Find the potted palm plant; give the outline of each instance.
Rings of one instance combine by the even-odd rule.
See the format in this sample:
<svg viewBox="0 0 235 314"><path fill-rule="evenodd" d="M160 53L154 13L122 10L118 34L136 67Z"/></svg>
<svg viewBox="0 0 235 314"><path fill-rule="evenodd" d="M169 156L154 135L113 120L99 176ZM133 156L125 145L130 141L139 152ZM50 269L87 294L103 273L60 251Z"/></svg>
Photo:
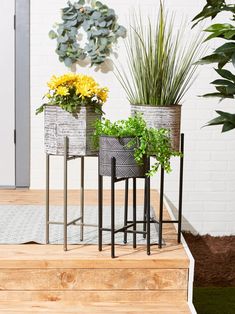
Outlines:
<svg viewBox="0 0 235 314"><path fill-rule="evenodd" d="M179 153L172 150L168 129L164 129L148 128L146 123L141 114L137 114L125 120L121 120L114 122L104 118L97 121L93 138L93 143L96 149L99 149L99 163L100 175L105 176L111 176L111 160L114 156L116 160L116 177L143 177L148 172L148 175L152 175L156 173L159 167L162 166L168 172L171 170L170 161L171 156L179 156ZM147 166L146 158L151 156L155 158L155 161L151 168L149 172Z"/></svg>
<svg viewBox="0 0 235 314"><path fill-rule="evenodd" d="M92 136L94 129L94 124L96 120L101 118L102 112L102 106L107 99L108 89L105 87L100 87L98 83L91 77L85 75L70 73L59 76L54 75L48 83L49 90L45 96L48 101L37 109L36 114L44 111L45 149L47 154L58 155L64 155L64 137L68 137L68 154L76 156L91 155L98 153L92 147Z"/></svg>
<svg viewBox="0 0 235 314"><path fill-rule="evenodd" d="M149 18L145 27L141 14L137 15L133 15L131 28L128 36L125 42L128 66L126 67L116 65L116 75L126 93L131 106L131 113L142 112L143 116L149 126L159 128L169 128L172 142L172 146L175 150L179 150L180 129L181 119L181 103L183 97L192 83L197 66L195 63L200 55L202 38L201 36L192 36L190 42L186 36L184 23L180 26L178 31L174 35L174 17L165 12L161 2L157 23L153 24Z"/></svg>

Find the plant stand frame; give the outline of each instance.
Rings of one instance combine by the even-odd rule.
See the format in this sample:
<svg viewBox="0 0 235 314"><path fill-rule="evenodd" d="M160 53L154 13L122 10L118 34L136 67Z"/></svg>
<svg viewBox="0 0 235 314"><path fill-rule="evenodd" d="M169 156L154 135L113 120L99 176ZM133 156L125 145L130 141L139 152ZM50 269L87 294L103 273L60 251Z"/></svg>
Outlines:
<svg viewBox="0 0 235 314"><path fill-rule="evenodd" d="M99 204L98 235L98 245L99 251L102 251L102 235L103 231L111 231L111 257L115 259L115 233L124 232L124 244L127 244L127 233L133 233L133 248L136 248L136 234L143 234L143 238L147 238L147 255L151 254L150 248L151 244L150 225L152 223L158 224L159 228L159 237L158 246L161 250L163 243L163 224L178 224L177 236L177 240L179 244L181 243L182 223L182 211L183 189L184 159L184 133L181 134L180 149L181 154L180 158L179 181L179 196L178 219L174 220L164 220L163 216L164 206L164 187L165 171L161 166L160 181L160 194L159 215L158 220L154 217L150 217L150 208L151 202L150 187L151 183L149 177L145 176L144 207L144 214L143 221L136 221L136 178L133 178L133 221L128 220L128 196L129 180L132 178L117 178L116 176L115 165L116 161L114 157L111 160L111 228L104 228L103 225L103 176L101 176L99 170L98 183L98 200ZM121 181L125 181L125 193L124 216L124 227L115 230L115 183L120 182ZM143 224L143 231L136 231L136 225L140 223ZM150 161L148 158L148 170L150 165ZM133 231L128 229L133 228Z"/></svg>
<svg viewBox="0 0 235 314"><path fill-rule="evenodd" d="M165 220L163 219L164 199L164 194L165 172L163 168L161 168L160 181L160 198L159 215L159 219L158 221L154 219L157 224L158 222L159 226L159 248L162 248L162 243L163 225L166 224L178 224L177 240L179 244L181 243L182 223L182 210L183 190L183 186L184 164L184 135L182 132L181 136L180 145L180 150L181 154L180 159L179 180L179 189L178 210L178 219L174 220Z"/></svg>
<svg viewBox="0 0 235 314"><path fill-rule="evenodd" d="M136 239L136 235L141 234L145 237L147 237L147 254L150 255L151 254L150 249L150 224L154 222L150 216L150 176L139 177L145 180L145 206L146 220L140 221L136 220L136 180L140 178L117 178L116 175L116 160L114 156L111 159L111 228L104 228L103 225L103 177L99 171L98 186L99 217L98 222L99 220L98 243L99 251L102 251L102 235L103 231L107 231L111 232L111 257L115 259L115 234L122 232L124 233L124 243L128 242L127 241L127 233L133 234L133 248L137 248ZM125 180L125 194L124 217L124 226L118 229L115 229L115 183L120 182ZM132 179L133 181L133 221L128 220L127 213L128 215L128 198L129 180ZM136 230L137 224L146 224L146 229L142 231ZM148 157L148 170L149 168L150 160ZM132 230L129 229L132 228Z"/></svg>
<svg viewBox="0 0 235 314"><path fill-rule="evenodd" d="M67 228L72 225L80 226L80 241L83 241L84 237L84 226L95 227L99 226L92 224L86 224L84 221L84 209L85 205L84 192L85 192L84 185L85 181L84 177L85 169L84 170L85 164L85 157L99 157L95 155L77 156L68 156L68 148L69 140L67 136L64 139L64 165L63 169L64 173L63 199L64 217L63 222L50 221L50 156L58 156L56 155L51 155L46 153L46 244L49 244L50 241L49 238L50 225L54 224L55 225L63 225L64 233L64 244L63 242L64 251L68 250L67 245L68 247L67 240ZM80 158L81 160L80 186L80 216L73 220L68 222L67 216L68 212L68 161L77 159Z"/></svg>

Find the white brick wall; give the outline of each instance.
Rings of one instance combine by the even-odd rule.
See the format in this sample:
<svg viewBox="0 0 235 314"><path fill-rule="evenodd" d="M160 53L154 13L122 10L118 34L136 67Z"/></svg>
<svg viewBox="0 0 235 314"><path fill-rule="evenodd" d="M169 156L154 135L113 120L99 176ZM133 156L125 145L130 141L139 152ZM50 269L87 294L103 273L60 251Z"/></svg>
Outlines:
<svg viewBox="0 0 235 314"><path fill-rule="evenodd" d="M201 67L197 81L186 96L183 104L182 121L182 130L185 134L185 170L184 193L184 216L197 231L203 234L208 233L214 235L231 234L235 232L234 222L235 218L235 135L234 131L221 135L219 127L209 128L200 128L210 119L215 116L214 109L229 110L234 110L234 102L226 100L219 105L217 100L200 98L196 96L209 91L209 83L215 76L211 67ZM48 33L52 25L59 20L59 10L66 4L66 0L31 0L31 102L32 106L31 131L31 189L40 189L45 187L45 160L43 144L43 115L35 117L35 110L42 102L41 98L46 90L46 82L52 74L60 74L68 70L59 61L54 51L56 43L48 38ZM107 116L112 119L127 117L130 109L124 93L112 73L101 73L89 68L78 68L77 71L93 75L103 85L107 85L110 89L110 97L105 109ZM138 1L134 0L103 0L109 5L115 9L119 16L120 23L127 26L128 12L135 8L153 14L153 10L157 8L157 0ZM205 0L165 0L166 5L177 12L177 25L185 15L190 19L197 13L204 4ZM172 163L174 170L166 179L166 196L177 206L178 161L174 159ZM97 188L96 172L97 168L97 161L91 158L86 160L86 188ZM53 163L51 175L51 182L52 188L62 188L62 160L58 157L53 159ZM70 178L69 188L79 188L79 161L71 161L69 170ZM118 52L120 61L125 60L123 45L121 41ZM156 177L153 181L153 186L158 186Z"/></svg>

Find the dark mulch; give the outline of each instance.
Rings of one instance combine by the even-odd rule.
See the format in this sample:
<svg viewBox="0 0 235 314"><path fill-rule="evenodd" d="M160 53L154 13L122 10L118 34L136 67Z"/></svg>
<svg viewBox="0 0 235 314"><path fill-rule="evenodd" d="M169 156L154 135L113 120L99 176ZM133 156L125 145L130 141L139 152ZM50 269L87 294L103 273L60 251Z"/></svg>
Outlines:
<svg viewBox="0 0 235 314"><path fill-rule="evenodd" d="M194 235L190 233L183 233L186 241L195 260L195 271L194 286L199 287L207 287L211 286L224 287L235 287L235 236L213 237L209 235L199 236L201 235Z"/></svg>

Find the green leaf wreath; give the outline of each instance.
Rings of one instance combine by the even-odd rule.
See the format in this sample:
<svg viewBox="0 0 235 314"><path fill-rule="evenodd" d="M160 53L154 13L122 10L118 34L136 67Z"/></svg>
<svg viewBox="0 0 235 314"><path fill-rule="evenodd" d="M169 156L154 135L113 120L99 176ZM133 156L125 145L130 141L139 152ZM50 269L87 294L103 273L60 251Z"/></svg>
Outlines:
<svg viewBox="0 0 235 314"><path fill-rule="evenodd" d="M109 57L112 52L112 47L117 41L119 37L126 37L126 28L117 23L117 16L114 10L103 4L99 1L92 1L90 5L84 0L80 0L73 3L69 0L66 7L62 9L62 23L56 25L56 29L49 32L50 39L57 39L57 45L56 52L59 56L59 60L69 67L78 61L81 61L88 57L91 59L91 66L101 64ZM78 37L82 28L87 34L87 41L84 47L81 47Z"/></svg>

